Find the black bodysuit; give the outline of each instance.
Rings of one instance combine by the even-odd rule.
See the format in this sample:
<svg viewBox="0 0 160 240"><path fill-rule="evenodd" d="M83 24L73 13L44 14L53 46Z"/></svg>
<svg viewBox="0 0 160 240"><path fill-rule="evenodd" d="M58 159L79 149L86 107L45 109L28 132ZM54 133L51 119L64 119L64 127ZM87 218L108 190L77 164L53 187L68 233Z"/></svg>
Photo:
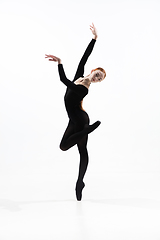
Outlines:
<svg viewBox="0 0 160 240"><path fill-rule="evenodd" d="M67 111L69 119L75 124L75 127L77 131L82 129L83 128L85 124L89 124L89 118L86 112L81 109L81 102L84 97L88 94L88 90L85 86L81 85L77 85L74 83L78 78L83 77L84 71L84 67L87 60L93 49L96 40L92 39L87 48L80 62L76 73L73 81L72 82L66 78L66 76L62 64L59 64L58 67L60 78L60 79L67 87L66 93L64 98L65 102L66 111Z"/></svg>
<svg viewBox="0 0 160 240"><path fill-rule="evenodd" d="M78 78L83 77L84 71L84 67L86 63L88 58L92 51L96 40L92 39L87 48L78 66L78 68L73 81L67 80L62 64L58 64L58 68L60 77L60 79L67 87L66 93L64 98L65 102L65 106L69 117L69 122L60 144L60 148L64 151L67 150L76 144L77 144L80 156L80 161L78 179L76 185L76 194L77 200L81 200L82 196L82 190L85 185L83 181L84 176L88 165L88 153L87 149L88 133L85 126L95 129L99 124L95 123L93 127L89 126L89 117L86 112L82 110L81 106L81 102L84 97L88 94L88 90L85 86L81 85L77 85L74 83Z"/></svg>

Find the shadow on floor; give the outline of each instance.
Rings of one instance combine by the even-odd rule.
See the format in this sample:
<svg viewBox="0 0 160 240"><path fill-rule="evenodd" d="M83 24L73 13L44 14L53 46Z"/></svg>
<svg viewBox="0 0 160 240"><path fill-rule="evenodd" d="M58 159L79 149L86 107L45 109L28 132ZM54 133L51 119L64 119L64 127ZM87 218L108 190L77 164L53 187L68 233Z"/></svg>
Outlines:
<svg viewBox="0 0 160 240"><path fill-rule="evenodd" d="M112 205L123 206L134 207L151 209L160 208L160 201L153 199L145 199L131 198L127 198L125 199L114 199L92 200L94 199L86 200L82 200L81 202L77 202L77 201L73 199L63 200L46 200L28 201L16 201L5 199L0 199L0 208L8 210L12 212L17 212L22 210L22 205L31 204L38 204L57 203L64 203L71 202L81 204L90 203L103 204Z"/></svg>

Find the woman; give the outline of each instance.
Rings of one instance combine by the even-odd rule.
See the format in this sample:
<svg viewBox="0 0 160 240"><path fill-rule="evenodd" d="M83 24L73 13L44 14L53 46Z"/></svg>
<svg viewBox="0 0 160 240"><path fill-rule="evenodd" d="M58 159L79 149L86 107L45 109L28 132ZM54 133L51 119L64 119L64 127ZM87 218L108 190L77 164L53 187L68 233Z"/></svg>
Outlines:
<svg viewBox="0 0 160 240"><path fill-rule="evenodd" d="M51 61L58 62L58 68L60 79L67 87L66 93L64 98L65 102L65 106L69 117L69 122L60 144L60 149L64 151L68 150L68 149L77 144L80 156L80 161L78 179L76 185L76 196L78 201L80 201L82 197L82 191L85 185L83 181L84 176L87 168L88 162L87 142L88 138L88 134L95 130L100 124L100 120L89 126L89 117L87 113L83 110L82 105L82 101L84 97L88 94L88 90L91 83L100 82L105 78L106 74L103 68L93 69L89 75L85 77L83 76L84 72L84 67L87 60L92 51L97 38L97 32L93 23L90 27L93 34L93 38L89 44L78 66L78 68L73 81L72 82L66 78L61 59L55 56L51 55L46 55L45 59L46 57Z"/></svg>

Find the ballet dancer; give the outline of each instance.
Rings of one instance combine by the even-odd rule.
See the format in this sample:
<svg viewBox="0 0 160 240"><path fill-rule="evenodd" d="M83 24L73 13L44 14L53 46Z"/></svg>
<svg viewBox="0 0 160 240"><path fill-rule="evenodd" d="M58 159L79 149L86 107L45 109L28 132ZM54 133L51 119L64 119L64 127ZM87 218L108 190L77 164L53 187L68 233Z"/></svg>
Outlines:
<svg viewBox="0 0 160 240"><path fill-rule="evenodd" d="M92 51L98 36L97 31L93 23L90 26L90 30L92 31L93 37L82 57L79 64L73 81L68 80L65 74L63 66L61 59L55 56L46 54L45 57L50 61L54 61L58 63L58 68L60 79L67 87L66 92L64 98L66 110L69 118L69 122L67 127L62 138L60 145L61 150L65 151L77 144L78 149L80 156L80 160L78 177L75 190L76 192L76 197L79 202L82 198L82 191L85 185L83 181L84 176L86 172L88 164L88 158L89 160L87 148L88 135L93 131L102 123L98 121L91 125L89 125L90 121L88 114L84 110L82 106L82 102L84 97L88 94L88 90L91 83L95 83L100 82L106 77L106 71L102 68L97 68L92 70L90 74L85 77L83 76L84 72L84 67Z"/></svg>

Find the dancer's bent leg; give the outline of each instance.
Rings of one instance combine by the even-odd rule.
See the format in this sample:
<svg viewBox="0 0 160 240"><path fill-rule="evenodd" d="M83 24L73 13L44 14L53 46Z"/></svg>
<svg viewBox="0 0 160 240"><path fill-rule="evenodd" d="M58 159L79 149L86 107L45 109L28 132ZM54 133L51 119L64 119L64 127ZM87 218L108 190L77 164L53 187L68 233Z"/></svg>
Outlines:
<svg viewBox="0 0 160 240"><path fill-rule="evenodd" d="M64 151L68 149L65 148L65 143L69 137L73 135L75 132L75 127L74 123L70 120L66 129L62 138L60 145L60 149Z"/></svg>
<svg viewBox="0 0 160 240"><path fill-rule="evenodd" d="M84 129L78 132L74 132L74 124L70 121L68 126L66 130L64 135L60 144L60 149L64 151L68 150L70 148L76 144L77 144L81 141L83 137L85 137L90 133L96 129L100 124L100 122L98 121L91 125L86 124L84 128L82 128Z"/></svg>

